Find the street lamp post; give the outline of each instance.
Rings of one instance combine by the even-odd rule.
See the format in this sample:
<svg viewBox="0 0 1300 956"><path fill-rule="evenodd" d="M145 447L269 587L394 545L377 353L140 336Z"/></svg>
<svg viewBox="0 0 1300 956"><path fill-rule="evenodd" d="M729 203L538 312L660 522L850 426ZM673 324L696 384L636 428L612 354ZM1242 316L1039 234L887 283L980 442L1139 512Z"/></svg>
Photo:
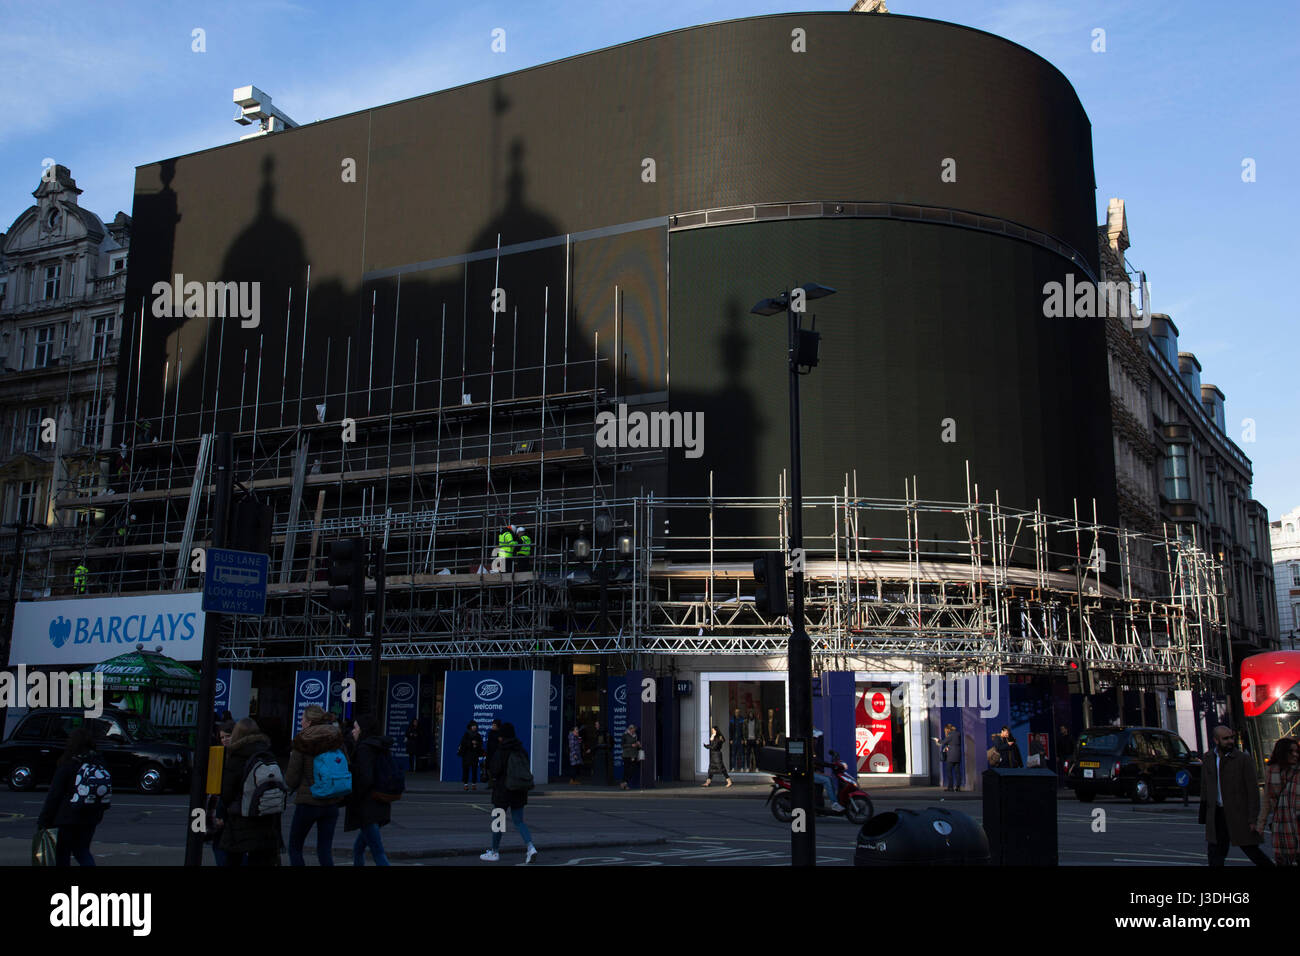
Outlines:
<svg viewBox="0 0 1300 956"><path fill-rule="evenodd" d="M814 283L808 283L778 297L762 300L750 312L757 315L773 315L786 311L788 324L788 358L790 405L790 437L792 509L790 527L790 544L793 574L793 602L791 610L791 634L788 644L788 669L791 729L789 738L802 744L804 759L798 768L792 768L792 807L798 826L791 826L791 861L794 866L814 867L816 859L814 781L811 767L813 735L812 666L810 641L806 631L804 613L804 568L803 551L799 385L800 367L810 368L817 364L818 333L800 328L799 318L807 301L834 294L836 290Z"/></svg>

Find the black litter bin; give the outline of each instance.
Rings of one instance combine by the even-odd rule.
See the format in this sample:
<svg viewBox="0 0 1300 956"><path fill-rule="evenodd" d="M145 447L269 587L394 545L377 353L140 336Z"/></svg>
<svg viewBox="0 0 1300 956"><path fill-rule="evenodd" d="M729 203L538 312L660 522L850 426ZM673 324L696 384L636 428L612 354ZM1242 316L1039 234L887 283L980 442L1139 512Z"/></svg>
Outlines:
<svg viewBox="0 0 1300 956"><path fill-rule="evenodd" d="M989 842L983 830L975 820L963 812L942 808L930 807L919 811L899 809L874 816L861 827L857 840L854 862L856 866L940 865L987 865L990 861Z"/></svg>
<svg viewBox="0 0 1300 956"><path fill-rule="evenodd" d="M1047 769L1014 769L990 768L983 772L983 828L987 832L992 864L1000 865L1058 866L1057 807L1057 778L1054 771Z"/></svg>

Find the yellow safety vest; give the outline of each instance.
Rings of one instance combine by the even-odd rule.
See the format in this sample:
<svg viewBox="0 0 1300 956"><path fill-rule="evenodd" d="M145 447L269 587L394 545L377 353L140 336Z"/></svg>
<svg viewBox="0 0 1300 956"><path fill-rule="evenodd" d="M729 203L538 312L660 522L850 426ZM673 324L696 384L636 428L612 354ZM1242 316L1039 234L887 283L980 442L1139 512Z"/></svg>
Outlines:
<svg viewBox="0 0 1300 956"><path fill-rule="evenodd" d="M515 553L514 547L515 541L513 534L508 531L502 531L499 536L498 541L498 555L507 558L513 557Z"/></svg>
<svg viewBox="0 0 1300 956"><path fill-rule="evenodd" d="M517 556L531 556L531 538L526 534L522 534L520 541L521 542L516 552Z"/></svg>

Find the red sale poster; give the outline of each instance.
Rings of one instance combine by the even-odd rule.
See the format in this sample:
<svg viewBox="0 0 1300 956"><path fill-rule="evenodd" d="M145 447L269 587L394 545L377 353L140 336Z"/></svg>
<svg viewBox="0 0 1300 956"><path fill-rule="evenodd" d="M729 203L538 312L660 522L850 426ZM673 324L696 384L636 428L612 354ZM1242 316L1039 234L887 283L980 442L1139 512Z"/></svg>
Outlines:
<svg viewBox="0 0 1300 956"><path fill-rule="evenodd" d="M856 748L858 772L887 773L892 772L892 737L891 700L889 688L867 688L858 699L856 707Z"/></svg>

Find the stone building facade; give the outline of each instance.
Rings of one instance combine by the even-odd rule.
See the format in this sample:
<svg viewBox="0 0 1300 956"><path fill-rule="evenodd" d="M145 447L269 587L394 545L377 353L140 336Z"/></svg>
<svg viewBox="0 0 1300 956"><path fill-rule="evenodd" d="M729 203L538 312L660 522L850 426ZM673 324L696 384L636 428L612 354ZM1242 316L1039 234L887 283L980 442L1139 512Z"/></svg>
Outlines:
<svg viewBox="0 0 1300 956"><path fill-rule="evenodd" d="M1270 538L1280 639L1284 648L1295 649L1300 636L1300 506L1270 523Z"/></svg>

